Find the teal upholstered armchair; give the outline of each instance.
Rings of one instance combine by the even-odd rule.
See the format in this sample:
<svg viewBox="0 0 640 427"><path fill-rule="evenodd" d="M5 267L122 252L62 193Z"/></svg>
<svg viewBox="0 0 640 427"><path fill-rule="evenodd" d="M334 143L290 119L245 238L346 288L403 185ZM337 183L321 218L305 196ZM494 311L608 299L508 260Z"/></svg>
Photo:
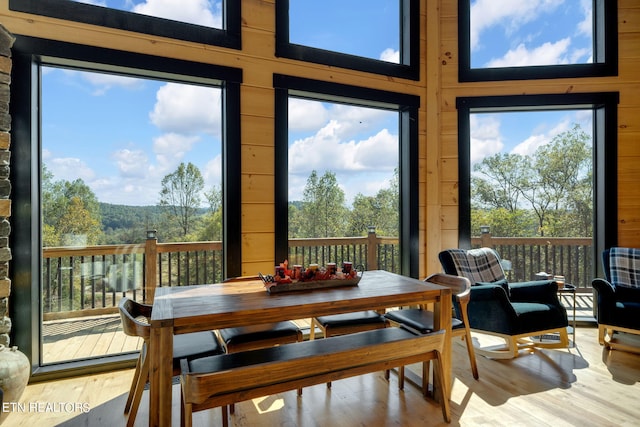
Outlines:
<svg viewBox="0 0 640 427"><path fill-rule="evenodd" d="M557 284L552 280L545 280L516 283L508 283L504 273L499 255L491 247L470 250L454 249L444 250L438 255L445 273L466 277L471 283L470 300L468 306L469 326L473 330L505 339L505 345L477 348L477 352L490 358L512 358L518 356L519 350L532 347L565 348L569 345L567 330L568 323L566 311L559 301L557 293ZM558 340L544 340L543 336L558 333Z"/></svg>
<svg viewBox="0 0 640 427"><path fill-rule="evenodd" d="M636 352L640 352L640 348L636 346L627 344L618 338L616 334L623 333L640 334L640 249L614 247L603 251L602 260L606 279L596 278L592 282L596 307L596 314L599 330L598 336L600 344L613 348Z"/></svg>

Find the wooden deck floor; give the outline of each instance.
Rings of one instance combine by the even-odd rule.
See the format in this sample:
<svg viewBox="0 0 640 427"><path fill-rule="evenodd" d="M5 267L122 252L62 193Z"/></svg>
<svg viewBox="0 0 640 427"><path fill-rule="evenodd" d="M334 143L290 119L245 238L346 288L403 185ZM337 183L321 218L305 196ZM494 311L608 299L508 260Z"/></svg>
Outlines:
<svg viewBox="0 0 640 427"><path fill-rule="evenodd" d="M139 339L126 336L122 331L120 317L116 315L110 315L60 320L46 322L43 326L43 362L47 364L129 352L139 350L142 343ZM576 296L576 317L583 321L593 319L592 310L592 298L591 294ZM561 297L563 303L569 310L573 301L573 295L564 293ZM308 334L309 319L303 319L295 321Z"/></svg>

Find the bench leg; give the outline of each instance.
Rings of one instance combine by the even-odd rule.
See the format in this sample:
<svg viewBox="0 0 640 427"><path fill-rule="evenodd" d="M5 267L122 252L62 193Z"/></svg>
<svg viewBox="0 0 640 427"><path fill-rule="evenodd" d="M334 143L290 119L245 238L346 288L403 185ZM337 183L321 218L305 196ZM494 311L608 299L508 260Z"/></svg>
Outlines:
<svg viewBox="0 0 640 427"><path fill-rule="evenodd" d="M401 391L402 390L404 389L405 375L405 366L400 366L398 370L398 387Z"/></svg>

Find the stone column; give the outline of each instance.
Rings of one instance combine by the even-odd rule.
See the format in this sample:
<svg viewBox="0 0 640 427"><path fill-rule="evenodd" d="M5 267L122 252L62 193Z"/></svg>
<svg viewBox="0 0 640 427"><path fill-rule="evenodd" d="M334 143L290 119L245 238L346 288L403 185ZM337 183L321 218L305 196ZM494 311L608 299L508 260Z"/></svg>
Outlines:
<svg viewBox="0 0 640 427"><path fill-rule="evenodd" d="M9 278L9 262L11 258L11 250L9 246L9 236L11 229L9 221L11 214L11 183L9 179L10 163L10 141L11 119L9 111L11 72L12 65L11 56L11 49L15 39L0 23L0 344L9 347L10 343L11 320L8 315L8 306L11 289L11 282Z"/></svg>

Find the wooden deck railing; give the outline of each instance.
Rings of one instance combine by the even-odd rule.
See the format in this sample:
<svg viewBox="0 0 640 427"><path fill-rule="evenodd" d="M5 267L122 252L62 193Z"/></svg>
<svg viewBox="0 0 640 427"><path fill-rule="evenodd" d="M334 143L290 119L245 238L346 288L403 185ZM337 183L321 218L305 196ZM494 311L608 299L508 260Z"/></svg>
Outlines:
<svg viewBox="0 0 640 427"><path fill-rule="evenodd" d="M479 237L471 239L472 247L492 247L500 254L501 258L511 264L511 268L505 268L509 280L514 282L534 280L536 273L543 272L558 275L564 275L566 282L576 285L581 290L591 289L591 282L593 275L592 238L528 238L494 237L489 233L484 233Z"/></svg>
<svg viewBox="0 0 640 427"><path fill-rule="evenodd" d="M45 320L111 313L116 312L119 299L125 294L139 301L152 299L155 286L179 286L201 283L215 283L223 280L222 242L157 243L156 238L148 238L145 244L92 246L79 248L71 247L43 248L42 302ZM592 267L591 238L513 238L493 237L488 233L471 240L474 247L487 246L496 248L503 258L512 264L506 275L513 281L530 280L540 271L565 275L567 282L575 284L580 288L590 288ZM289 239L289 263L305 265L316 263L323 265L329 262L351 261L358 268L366 270L381 269L399 273L398 239L377 236L375 232L370 232L367 236L317 239Z"/></svg>

